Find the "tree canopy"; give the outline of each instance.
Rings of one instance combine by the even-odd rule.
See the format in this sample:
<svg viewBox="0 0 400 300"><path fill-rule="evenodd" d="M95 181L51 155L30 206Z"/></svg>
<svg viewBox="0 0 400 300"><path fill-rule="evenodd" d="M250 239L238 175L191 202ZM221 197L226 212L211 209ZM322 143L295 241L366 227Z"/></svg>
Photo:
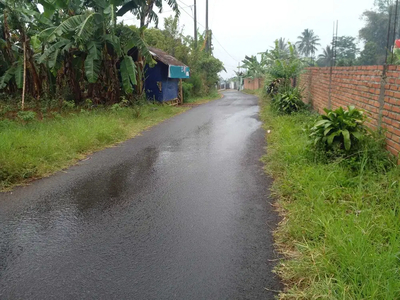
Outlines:
<svg viewBox="0 0 400 300"><path fill-rule="evenodd" d="M320 38L316 35L315 35L314 31L309 29L305 29L299 37L298 35L298 41L296 44L298 48L299 52L307 57L314 56L319 47L316 46L320 46L320 42L319 44Z"/></svg>
<svg viewBox="0 0 400 300"><path fill-rule="evenodd" d="M44 98L71 100L78 104L90 98L93 103L107 104L119 102L122 96L130 98L144 90L134 88L141 85L144 77L143 66L154 62L148 50L148 45L154 46L167 52L191 67L194 77L199 76L198 93L209 90L213 85L211 82L217 81L217 75L223 68L223 64L209 54L194 48L194 43L191 38L183 36L178 24L179 9L176 0L169 0L165 3L175 11L176 17L166 19L164 31L155 28L145 29L151 21L157 22L157 12L162 12L163 0L68 0L40 0L39 3L26 0L0 0L0 91L8 95L23 95L39 101ZM117 23L117 15L122 15L131 10L138 18L145 21L144 27L138 28ZM139 56L137 61L129 52L133 49L137 49Z"/></svg>

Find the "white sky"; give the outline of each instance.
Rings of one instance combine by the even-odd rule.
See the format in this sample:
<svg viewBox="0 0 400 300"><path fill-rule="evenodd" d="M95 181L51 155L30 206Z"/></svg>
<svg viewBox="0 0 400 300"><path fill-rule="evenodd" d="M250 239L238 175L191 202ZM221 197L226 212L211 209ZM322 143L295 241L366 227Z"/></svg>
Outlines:
<svg viewBox="0 0 400 300"><path fill-rule="evenodd" d="M246 6L243 1L223 0L209 0L209 26L213 33L214 56L223 62L227 71L220 74L223 78L233 77L239 62L244 59L245 55L253 55L271 48L276 39L282 37L292 42L296 42L302 31L307 28L312 29L321 39L321 49L331 42L333 29L333 22L339 20L339 36L346 35L357 37L359 29L364 25L360 17L364 10L373 8L373 0L249 0ZM194 30L193 11L193 0L177 0L181 8L180 26L184 26L184 35L193 35ZM203 32L205 24L205 0L197 0L197 12L198 28ZM159 28L163 29L163 19L173 14L165 2L164 11L160 16ZM123 19L125 24L139 24L133 15L127 14Z"/></svg>

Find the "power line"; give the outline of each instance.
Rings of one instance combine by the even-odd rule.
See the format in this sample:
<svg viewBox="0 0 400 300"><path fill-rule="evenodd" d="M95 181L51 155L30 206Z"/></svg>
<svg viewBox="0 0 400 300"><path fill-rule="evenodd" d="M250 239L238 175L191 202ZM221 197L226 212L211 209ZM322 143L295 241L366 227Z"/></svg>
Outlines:
<svg viewBox="0 0 400 300"><path fill-rule="evenodd" d="M223 46L218 40L215 35L214 33L213 36L214 38L224 51L235 61L239 62L239 60L238 60L231 55Z"/></svg>
<svg viewBox="0 0 400 300"><path fill-rule="evenodd" d="M178 6L181 10L182 8L182 12L183 10L187 15L193 19L195 18L185 10L184 9L183 7L178 4ZM202 25L200 23L197 24ZM190 6L191 7L194 5Z"/></svg>
<svg viewBox="0 0 400 300"><path fill-rule="evenodd" d="M235 62L239 62L239 60L235 59L223 46L216 37L214 33L213 32L213 36L214 38L221 47ZM181 8L187 15L193 19L193 16L191 15L186 11L178 4L179 8ZM205 29L205 26L198 22L197 21L198 25L199 25ZM180 2L183 2L179 0L177 0Z"/></svg>
<svg viewBox="0 0 400 300"><path fill-rule="evenodd" d="M217 38L215 34L213 32L213 36L214 38L221 47L228 55L231 58L236 62L240 62L240 60L238 60L231 55L225 48L222 44ZM178 3L178 7L184 12L191 18L194 20L194 17L190 14L179 4ZM180 0L178 0L178 1L187 6L185 8L189 7L191 8L194 6L192 5L188 5ZM202 24L198 22L196 23L205 29L205 26ZM129 19L122 19L125 20L135 20L138 18L131 18ZM171 11L164 12L162 13L172 12L172 9Z"/></svg>

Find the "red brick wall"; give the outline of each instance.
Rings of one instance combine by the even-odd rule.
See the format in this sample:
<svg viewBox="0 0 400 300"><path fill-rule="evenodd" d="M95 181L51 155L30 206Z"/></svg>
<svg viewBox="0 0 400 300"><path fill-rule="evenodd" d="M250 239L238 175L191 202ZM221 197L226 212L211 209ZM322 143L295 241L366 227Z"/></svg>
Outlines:
<svg viewBox="0 0 400 300"><path fill-rule="evenodd" d="M376 129L378 125L379 115L381 108L382 120L382 127L387 129L387 141L388 149L397 156L400 152L400 66L388 66L387 77L383 90L385 97L381 107L379 100L380 99L383 66L357 66L355 67L334 67L332 73L332 81L330 86L330 68L316 68L318 67L307 68L306 72L300 76L300 84L304 89L304 101L312 104L315 110L322 113L324 108L329 108L329 91L331 85L331 106L333 109L341 106L353 105L366 111L369 116L369 125Z"/></svg>
<svg viewBox="0 0 400 300"><path fill-rule="evenodd" d="M249 78L244 78L244 89L252 90L256 90L263 87L264 78L257 78L253 79Z"/></svg>

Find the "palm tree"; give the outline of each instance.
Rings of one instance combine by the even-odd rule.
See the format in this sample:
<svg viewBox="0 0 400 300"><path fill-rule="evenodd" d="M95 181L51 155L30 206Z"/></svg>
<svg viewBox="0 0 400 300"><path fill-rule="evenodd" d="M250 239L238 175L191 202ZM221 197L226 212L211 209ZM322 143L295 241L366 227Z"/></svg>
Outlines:
<svg viewBox="0 0 400 300"><path fill-rule="evenodd" d="M329 45L325 48L323 49L323 53L318 56L318 65L324 66L328 66L332 63L333 57L333 50Z"/></svg>
<svg viewBox="0 0 400 300"><path fill-rule="evenodd" d="M298 47L299 52L307 57L312 56L314 55L317 49L317 46L320 46L320 42L319 44L320 38L316 35L314 34L313 30L306 29L302 32L301 36L298 36L299 41L296 44Z"/></svg>

